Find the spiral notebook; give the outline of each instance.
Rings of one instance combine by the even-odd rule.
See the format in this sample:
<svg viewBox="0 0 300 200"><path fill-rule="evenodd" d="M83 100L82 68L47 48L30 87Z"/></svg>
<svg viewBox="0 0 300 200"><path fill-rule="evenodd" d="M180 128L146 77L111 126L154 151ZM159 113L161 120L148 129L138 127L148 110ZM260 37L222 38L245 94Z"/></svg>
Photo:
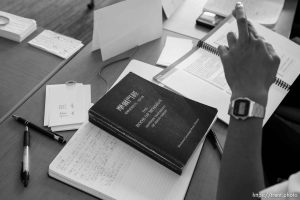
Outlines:
<svg viewBox="0 0 300 200"><path fill-rule="evenodd" d="M218 117L223 121L229 124L229 115L227 114L230 101L231 91L226 81L221 60L218 54L217 47L220 45L227 45L227 41L226 36L229 31L235 32L237 36L238 34L235 18L231 17L213 30L206 38L198 42L197 46L186 56L178 62L163 71L153 78L163 84L167 87L193 100L200 102L218 109ZM300 53L300 47L286 38L254 22L252 22L258 33L262 35L266 40L267 42L271 43L281 59L281 63L278 70L276 81L270 88L264 123L264 125L287 94L292 84L300 73L300 61L299 57Z"/></svg>

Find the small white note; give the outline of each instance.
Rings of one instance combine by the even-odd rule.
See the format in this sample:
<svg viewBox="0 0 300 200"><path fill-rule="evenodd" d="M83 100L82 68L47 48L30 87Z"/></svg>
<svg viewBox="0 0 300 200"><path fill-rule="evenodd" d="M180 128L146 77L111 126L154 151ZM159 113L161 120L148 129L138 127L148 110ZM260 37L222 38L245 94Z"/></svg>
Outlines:
<svg viewBox="0 0 300 200"><path fill-rule="evenodd" d="M45 30L36 37L27 43L37 48L41 49L58 56L62 58L67 59L79 50L83 45L81 41L62 35L49 30Z"/></svg>
<svg viewBox="0 0 300 200"><path fill-rule="evenodd" d="M52 85L46 85L46 99L45 106L44 125L51 127L52 131L72 130L77 129L82 125L82 123L88 120L88 110L91 105L91 89L90 85L84 85L80 83L69 85L64 84Z"/></svg>
<svg viewBox="0 0 300 200"><path fill-rule="evenodd" d="M193 45L192 40L188 39L177 38L175 37L169 37L169 35L166 39L165 45L158 60L156 64L167 67L179 59L192 49Z"/></svg>

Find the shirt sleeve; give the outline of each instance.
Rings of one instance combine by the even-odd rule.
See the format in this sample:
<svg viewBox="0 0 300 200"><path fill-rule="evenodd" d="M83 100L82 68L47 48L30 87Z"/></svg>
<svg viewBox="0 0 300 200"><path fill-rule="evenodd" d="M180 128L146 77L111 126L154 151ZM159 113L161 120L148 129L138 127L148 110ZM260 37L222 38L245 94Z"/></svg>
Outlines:
<svg viewBox="0 0 300 200"><path fill-rule="evenodd" d="M275 185L267 188L261 191L260 191L259 195L261 199L262 200L300 200L300 170L299 172L290 176L288 180Z"/></svg>

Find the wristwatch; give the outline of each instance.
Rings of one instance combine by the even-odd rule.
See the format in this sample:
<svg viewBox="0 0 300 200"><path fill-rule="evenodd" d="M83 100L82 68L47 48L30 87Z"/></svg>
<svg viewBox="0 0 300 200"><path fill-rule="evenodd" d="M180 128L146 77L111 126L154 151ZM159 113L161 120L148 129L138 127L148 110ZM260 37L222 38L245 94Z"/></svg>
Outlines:
<svg viewBox="0 0 300 200"><path fill-rule="evenodd" d="M253 117L260 118L264 118L265 114L265 107L254 101L246 97L238 97L240 98L233 99L230 104L228 112L228 114L232 116L237 119L242 120L249 119L247 118Z"/></svg>

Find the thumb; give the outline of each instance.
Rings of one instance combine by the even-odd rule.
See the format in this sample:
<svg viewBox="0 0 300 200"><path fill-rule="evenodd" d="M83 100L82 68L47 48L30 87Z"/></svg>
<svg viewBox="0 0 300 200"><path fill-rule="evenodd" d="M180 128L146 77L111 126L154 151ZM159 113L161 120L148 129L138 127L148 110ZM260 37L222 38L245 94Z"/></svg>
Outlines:
<svg viewBox="0 0 300 200"><path fill-rule="evenodd" d="M228 53L229 52L228 47L224 46L225 45L221 45L219 46L218 47L218 52L221 58L221 59L225 57Z"/></svg>

